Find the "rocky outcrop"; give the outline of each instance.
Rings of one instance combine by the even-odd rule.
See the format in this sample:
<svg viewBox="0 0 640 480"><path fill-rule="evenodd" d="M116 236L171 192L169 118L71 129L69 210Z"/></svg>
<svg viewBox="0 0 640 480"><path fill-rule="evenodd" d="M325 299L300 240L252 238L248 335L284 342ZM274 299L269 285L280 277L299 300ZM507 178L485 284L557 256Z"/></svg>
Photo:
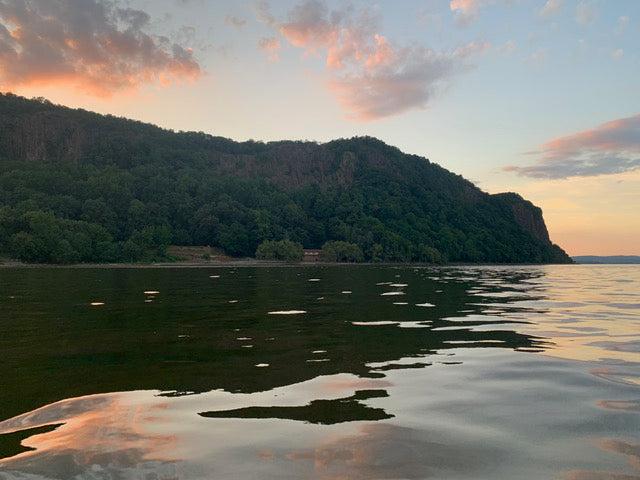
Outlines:
<svg viewBox="0 0 640 480"><path fill-rule="evenodd" d="M551 245L549 233L543 218L542 210L516 193L501 193L493 196L497 198L500 198L509 204L516 222L525 230L530 233L539 240L547 244Z"/></svg>

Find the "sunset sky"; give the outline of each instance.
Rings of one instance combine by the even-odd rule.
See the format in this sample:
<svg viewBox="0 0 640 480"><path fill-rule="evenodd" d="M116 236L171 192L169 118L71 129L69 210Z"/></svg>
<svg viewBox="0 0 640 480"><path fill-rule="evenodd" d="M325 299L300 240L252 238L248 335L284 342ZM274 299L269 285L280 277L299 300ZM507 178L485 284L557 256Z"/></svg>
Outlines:
<svg viewBox="0 0 640 480"><path fill-rule="evenodd" d="M487 0L275 1L187 0L0 0L0 90L28 97L45 97L55 103L136 119L176 130L195 130L239 140L298 139L320 141L370 134L409 153L419 154L468 179L487 192L515 191L542 208L552 239L572 255L640 254L640 0Z"/></svg>

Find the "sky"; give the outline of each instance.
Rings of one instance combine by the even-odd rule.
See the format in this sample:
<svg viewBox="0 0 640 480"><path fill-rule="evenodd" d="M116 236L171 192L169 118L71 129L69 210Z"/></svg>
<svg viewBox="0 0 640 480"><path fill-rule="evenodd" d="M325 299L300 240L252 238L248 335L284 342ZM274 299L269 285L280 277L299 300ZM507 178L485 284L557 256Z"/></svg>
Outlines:
<svg viewBox="0 0 640 480"><path fill-rule="evenodd" d="M418 0L343 1L323 0L0 0L0 90L28 97L45 97L54 103L140 120L178 131L199 131L236 140L305 140L321 142L364 135L374 136L408 153L420 155L464 177L489 193L515 191L541 208L552 239L571 255L640 255L640 0Z"/></svg>

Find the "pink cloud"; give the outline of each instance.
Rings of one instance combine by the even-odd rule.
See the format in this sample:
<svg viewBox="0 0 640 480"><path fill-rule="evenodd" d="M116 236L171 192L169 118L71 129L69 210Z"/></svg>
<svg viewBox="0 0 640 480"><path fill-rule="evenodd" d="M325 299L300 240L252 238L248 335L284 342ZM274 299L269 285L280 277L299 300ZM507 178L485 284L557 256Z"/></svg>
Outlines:
<svg viewBox="0 0 640 480"><path fill-rule="evenodd" d="M393 66L398 60L398 55L390 45L385 37L381 36L375 35L376 46L374 52L367 58L365 63L367 71L372 71L376 69Z"/></svg>
<svg viewBox="0 0 640 480"><path fill-rule="evenodd" d="M267 38L263 36L258 42L258 46L260 50L266 51L270 53L269 60L275 62L279 61L278 50L282 47L278 38L272 37Z"/></svg>
<svg viewBox="0 0 640 480"><path fill-rule="evenodd" d="M450 9L453 11L459 11L464 14L469 15L473 15L477 14L480 4L479 0L450 0Z"/></svg>
<svg viewBox="0 0 640 480"><path fill-rule="evenodd" d="M421 109L425 108L433 92L432 84L445 79L450 75L453 67L450 61L444 58L438 59L430 50L418 53L412 51L412 55L422 56L412 65L405 63L404 58L383 72L377 71L360 75L345 75L336 77L327 84L330 91L345 112L346 118L358 121L370 121L392 116L417 108Z"/></svg>
<svg viewBox="0 0 640 480"><path fill-rule="evenodd" d="M358 121L371 121L400 114L413 109L424 109L435 92L457 73L465 69L464 60L487 50L490 44L482 42L465 45L448 54L438 53L421 46L402 47L395 45L386 37L379 34L378 18L372 9L367 9L356 12L329 11L326 5L317 0L307 0L288 11L287 22L278 22L267 12L261 10L260 17L268 20L265 24L274 26L289 43L305 50L305 54L321 55L326 53L326 63L328 78L325 86L343 109L346 118Z"/></svg>
<svg viewBox="0 0 640 480"><path fill-rule="evenodd" d="M460 25L464 26L474 21L477 17L480 7L483 2L482 0L450 0L450 8L452 12L455 12L456 16L456 22Z"/></svg>
<svg viewBox="0 0 640 480"><path fill-rule="evenodd" d="M143 32L150 19L146 12L125 8L118 8L117 4L88 0L80 2L69 0L53 2L46 0L0 1L0 85L3 89L40 84L70 84L93 95L109 96L118 91L137 88L144 84L158 81L165 86L184 80L193 81L202 75L199 65L193 58L191 50L164 38L155 38Z"/></svg>
<svg viewBox="0 0 640 480"><path fill-rule="evenodd" d="M544 143L538 151L528 152L526 154L540 156L535 165L526 167L512 166L504 167L505 171L515 172L522 176L538 178L565 178L575 176L589 176L618 173L640 169L640 114L631 117L610 121L592 129L567 136L557 138Z"/></svg>
<svg viewBox="0 0 640 480"><path fill-rule="evenodd" d="M308 50L313 51L318 48L326 48L336 43L338 39L337 25L331 23L327 17L328 11L327 7L318 1L314 0L310 0L302 4L294 6L289 13L289 21L281 24L279 29L281 34L294 46L304 48Z"/></svg>

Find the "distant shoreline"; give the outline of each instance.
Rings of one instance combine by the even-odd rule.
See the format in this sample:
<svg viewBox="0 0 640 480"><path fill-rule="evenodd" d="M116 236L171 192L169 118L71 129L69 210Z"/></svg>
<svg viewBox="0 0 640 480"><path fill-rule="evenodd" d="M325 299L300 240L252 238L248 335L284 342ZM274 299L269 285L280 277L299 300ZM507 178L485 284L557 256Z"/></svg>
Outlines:
<svg viewBox="0 0 640 480"><path fill-rule="evenodd" d="M0 268L124 268L171 268L173 267L188 268L218 267L272 265L276 264L275 262L266 262L258 260L233 260L229 261L190 262L173 262L141 263L94 263L62 264L34 263L25 263L17 261L6 261L0 264ZM278 264L287 264L284 262Z"/></svg>
<svg viewBox="0 0 640 480"><path fill-rule="evenodd" d="M640 264L640 256L636 255L616 255L608 256L586 255L581 256L573 256L571 257L576 263L581 264L612 264L616 265L623 264Z"/></svg>

